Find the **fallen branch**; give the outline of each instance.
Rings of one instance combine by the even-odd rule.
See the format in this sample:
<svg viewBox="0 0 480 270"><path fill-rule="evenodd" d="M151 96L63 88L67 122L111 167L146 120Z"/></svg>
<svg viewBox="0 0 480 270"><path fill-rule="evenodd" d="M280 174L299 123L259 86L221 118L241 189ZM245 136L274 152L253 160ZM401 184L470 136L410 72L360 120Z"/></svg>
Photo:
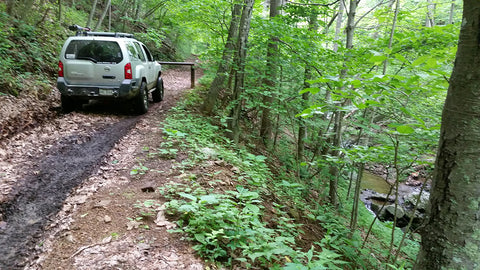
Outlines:
<svg viewBox="0 0 480 270"><path fill-rule="evenodd" d="M93 247L102 245L110 243L112 239L112 236L110 236L102 240L102 242L96 243L81 247L74 253L68 258L71 259L85 250Z"/></svg>

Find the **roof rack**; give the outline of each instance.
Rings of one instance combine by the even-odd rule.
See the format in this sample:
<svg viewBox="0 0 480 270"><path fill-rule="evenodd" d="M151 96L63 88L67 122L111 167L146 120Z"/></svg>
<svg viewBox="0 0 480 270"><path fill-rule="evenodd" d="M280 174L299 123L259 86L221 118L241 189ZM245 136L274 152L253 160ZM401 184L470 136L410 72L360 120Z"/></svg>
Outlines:
<svg viewBox="0 0 480 270"><path fill-rule="evenodd" d="M91 32L90 33L91 29L87 27L83 27L76 25L73 25L69 26L69 30L76 31L76 36L96 36L111 37L115 37L120 38L118 37L130 38L134 38L134 35L129 33L113 32Z"/></svg>
<svg viewBox="0 0 480 270"><path fill-rule="evenodd" d="M86 31L82 32L77 32L77 36L95 36L110 37L114 37L121 38L119 37L128 38L134 38L134 35L129 33L111 32L89 32Z"/></svg>

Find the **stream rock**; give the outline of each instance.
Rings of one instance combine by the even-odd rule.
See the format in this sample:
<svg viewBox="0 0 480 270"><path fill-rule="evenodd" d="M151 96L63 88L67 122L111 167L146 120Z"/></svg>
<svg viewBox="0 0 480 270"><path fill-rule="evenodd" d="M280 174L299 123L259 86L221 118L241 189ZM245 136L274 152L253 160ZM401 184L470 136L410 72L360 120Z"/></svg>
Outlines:
<svg viewBox="0 0 480 270"><path fill-rule="evenodd" d="M428 168L423 165L419 165L412 167L413 171L407 175L402 176L403 180L399 183L397 193L398 198L395 197L395 192L391 188L394 183L389 182L385 179L396 179L395 174L391 172L389 173L388 167L373 164L366 167L362 177L362 192L360 197L366 207L370 210L382 221L392 221L396 218L398 227L406 227L412 219L412 229L418 228L422 223L427 210L430 193L430 183L426 181ZM399 203L395 213L395 202ZM426 185L421 195L420 194L423 185ZM394 193L387 196L388 191ZM415 207L418 201L417 207Z"/></svg>
<svg viewBox="0 0 480 270"><path fill-rule="evenodd" d="M420 194L419 190L411 190L411 193L399 194L398 205L396 215L398 227L406 227L412 218L412 222L411 229L418 228L423 222L429 198L429 193L424 190L421 196L416 210L414 213L413 211ZM393 221L395 216L395 197L369 190L363 190L362 193L361 198L365 205L369 209L382 221ZM406 190L404 187L402 190Z"/></svg>
<svg viewBox="0 0 480 270"><path fill-rule="evenodd" d="M385 212L389 214L389 215L396 216L398 220L399 219L403 218L405 215L405 211L401 206L397 206L395 210L395 204L393 204L385 207Z"/></svg>
<svg viewBox="0 0 480 270"><path fill-rule="evenodd" d="M429 193L424 191L423 193L422 191L421 197L419 191L415 191L411 193L404 196L404 200L406 205L410 207L413 210L418 200L417 210L423 213L426 212L429 198ZM419 198L419 196L420 197L420 201Z"/></svg>
<svg viewBox="0 0 480 270"><path fill-rule="evenodd" d="M399 194L397 210L396 215L398 227L406 227L411 219L413 219L411 228L414 229L419 227L423 222L427 206L428 205L429 193L423 190L423 192L415 212L413 211L417 200L419 197L419 190L410 190L412 193L403 193ZM383 194L370 190L362 190L361 199L367 208L373 212L381 221L393 221L395 216L395 200L394 196L387 196L387 194ZM401 189L404 191L407 189Z"/></svg>

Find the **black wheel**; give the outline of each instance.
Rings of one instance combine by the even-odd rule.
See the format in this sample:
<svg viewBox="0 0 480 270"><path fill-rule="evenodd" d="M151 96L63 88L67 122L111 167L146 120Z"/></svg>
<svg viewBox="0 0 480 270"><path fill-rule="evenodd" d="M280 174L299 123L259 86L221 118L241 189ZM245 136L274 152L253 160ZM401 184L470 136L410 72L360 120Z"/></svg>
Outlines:
<svg viewBox="0 0 480 270"><path fill-rule="evenodd" d="M164 96L164 86L163 79L159 76L157 80L156 89L152 92L152 96L153 102L159 102L163 100Z"/></svg>
<svg viewBox="0 0 480 270"><path fill-rule="evenodd" d="M73 98L63 95L61 95L61 108L63 113L69 113L75 110L76 108L76 103L73 99Z"/></svg>
<svg viewBox="0 0 480 270"><path fill-rule="evenodd" d="M136 102L137 109L140 114L143 114L147 112L148 110L148 94L146 84L143 80L140 86L139 93L136 99L137 99Z"/></svg>

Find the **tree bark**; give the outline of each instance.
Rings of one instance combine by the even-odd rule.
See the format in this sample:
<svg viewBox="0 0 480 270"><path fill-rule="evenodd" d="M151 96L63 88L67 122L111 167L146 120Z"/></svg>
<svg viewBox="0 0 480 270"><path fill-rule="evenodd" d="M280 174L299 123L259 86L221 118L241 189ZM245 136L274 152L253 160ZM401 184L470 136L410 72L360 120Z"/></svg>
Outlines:
<svg viewBox="0 0 480 270"><path fill-rule="evenodd" d="M480 28L480 0L463 0L463 21L460 33L457 54L443 111L439 145L435 166L434 177L431 192L429 209L425 227L421 232L422 238L421 249L417 258L416 270L457 269L480 269L480 260L480 151L480 70L477 66L480 62L480 48L479 44Z"/></svg>
<svg viewBox="0 0 480 270"><path fill-rule="evenodd" d="M16 7L15 9L16 4L16 0L7 0L6 3L6 13L11 16L13 16L15 11L16 11Z"/></svg>
<svg viewBox="0 0 480 270"><path fill-rule="evenodd" d="M302 162L304 158L305 146L305 142L307 135L307 131L306 124L304 119L300 117L299 122L298 136L297 143L297 163L298 163ZM312 75L311 74L311 69L308 65L305 67L304 78L304 88L308 88L310 87L310 83L308 83L308 80L311 80ZM309 98L309 93L307 92L302 94L302 108L308 107L307 102ZM300 171L298 175L301 175Z"/></svg>
<svg viewBox="0 0 480 270"><path fill-rule="evenodd" d="M136 4L135 11L135 20L139 20L140 19L141 7L141 1L138 0Z"/></svg>
<svg viewBox="0 0 480 270"><path fill-rule="evenodd" d="M304 158L305 142L307 135L307 128L306 123L304 119L300 117L299 120L299 125L297 145L297 162L302 162ZM312 10L309 20L309 26L308 28L310 32L315 33L317 32L319 27L318 22L318 12ZM306 64L304 74L304 87L309 88L311 84L307 82L312 79L312 67L308 64ZM310 95L308 91L302 94L302 106L304 109L307 105L308 101ZM313 43L310 48L314 48ZM302 175L299 170L299 175Z"/></svg>
<svg viewBox="0 0 480 270"><path fill-rule="evenodd" d="M232 56L235 50L235 39L238 39L238 31L241 13L242 11L242 4L236 3L233 7L232 12L232 16L228 35L221 61L217 70L216 75L213 81L205 98L202 106L202 110L205 114L210 115L214 109L218 95L224 84L231 66Z"/></svg>
<svg viewBox="0 0 480 270"><path fill-rule="evenodd" d="M107 12L108 12L109 8L110 8L111 0L106 0L106 4L101 16L97 23L97 24L93 30L94 31L96 31L101 25L102 24Z"/></svg>
<svg viewBox="0 0 480 270"><path fill-rule="evenodd" d="M426 22L425 25L427 27L431 27L435 26L435 20L434 16L435 14L436 4L432 3L432 0L427 0L428 3L427 8Z"/></svg>
<svg viewBox="0 0 480 270"><path fill-rule="evenodd" d="M334 117L334 125L332 143L332 149L334 149L331 153L332 156L338 157L340 153L339 149L341 145L341 140L343 129L343 121L344 111L338 109L333 113L332 117ZM346 31L346 49L348 50L353 48L353 41L355 26L355 19L357 7L359 0L351 0L350 3L347 22ZM329 169L330 178L329 185L329 199L331 204L335 206L338 205L338 196L337 194L338 178L340 171L337 164L332 164ZM348 67L349 58L347 57L344 61L344 68L341 70L340 75L341 78L346 78L348 71L347 65ZM345 106L350 100L345 100L341 106Z"/></svg>
<svg viewBox="0 0 480 270"><path fill-rule="evenodd" d="M232 101L234 105L230 113L230 117L228 123L227 123L229 131L227 135L234 143L238 143L239 139L240 131L239 125L240 115L243 99L240 97L244 90L245 68L245 64L247 53L247 44L250 27L250 23L252 15L254 0L245 0L244 3L240 25L237 46L237 51L235 59L235 80Z"/></svg>
<svg viewBox="0 0 480 270"><path fill-rule="evenodd" d="M271 116L271 105L274 99L276 85L277 69L278 65L277 64L278 47L277 42L278 37L274 36L271 36L267 46L266 65L266 77L264 80L264 85L266 86L266 90L267 94L263 96L263 108L261 122L260 135L263 141L264 145L267 145L271 138L273 123ZM280 0L270 0L270 18L272 19L278 15L279 15L279 9Z"/></svg>
<svg viewBox="0 0 480 270"><path fill-rule="evenodd" d="M86 26L88 28L92 22L93 18L96 8L98 1L99 0L94 0L93 5L92 3L92 8L90 13L89 16Z"/></svg>
<svg viewBox="0 0 480 270"><path fill-rule="evenodd" d="M450 9L449 18L449 24L453 24L454 23L453 21L455 10L455 0L452 0Z"/></svg>
<svg viewBox="0 0 480 270"><path fill-rule="evenodd" d="M340 1L339 4L338 14L336 23L335 32L335 37L334 39L335 41L333 45L333 49L336 53L338 50L338 44L341 34L342 25L343 21L343 14L345 10L345 6L344 1Z"/></svg>
<svg viewBox="0 0 480 270"><path fill-rule="evenodd" d="M396 0L395 10L394 12L394 16L392 24L392 28L391 28L389 40L388 47L390 50L392 48L393 40L396 28L397 21L398 15L400 8L400 0ZM388 59L384 61L383 72L382 74L385 75L387 70L388 64Z"/></svg>
<svg viewBox="0 0 480 270"><path fill-rule="evenodd" d="M57 20L60 21L61 21L62 17L62 1L60 0L58 0L58 13Z"/></svg>

